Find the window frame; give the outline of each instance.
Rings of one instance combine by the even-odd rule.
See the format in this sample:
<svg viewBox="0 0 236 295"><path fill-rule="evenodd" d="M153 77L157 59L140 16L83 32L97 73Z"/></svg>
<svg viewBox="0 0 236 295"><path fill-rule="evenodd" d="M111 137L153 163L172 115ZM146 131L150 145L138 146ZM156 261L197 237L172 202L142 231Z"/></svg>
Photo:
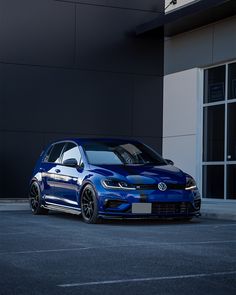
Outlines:
<svg viewBox="0 0 236 295"><path fill-rule="evenodd" d="M199 133L199 139L198 158L201 164L199 168L198 177L200 181L200 190L203 194L203 186L204 182L203 175L203 170L204 166L211 165L220 165L224 166L224 194L222 200L228 200L227 191L227 167L230 165L235 165L236 161L231 161L227 158L228 152L228 106L232 103L236 103L236 98L230 99L228 95L229 93L228 86L229 88L229 65L236 63L236 60L232 60L232 61L221 63L206 67L201 68L201 76L199 86L199 114L198 118L201 125ZM225 122L224 131L225 135L224 142L224 157L223 161L204 161L203 156L204 147L203 146L204 123L203 118L203 114L204 108L212 106L216 106L217 105L225 105ZM224 100L213 102L204 102L204 92L205 86L204 71L213 68L225 65L225 95ZM206 195L202 197L207 198Z"/></svg>
<svg viewBox="0 0 236 295"><path fill-rule="evenodd" d="M81 166L83 162L82 159L82 155L80 151L79 146L76 142L72 141L66 141L61 153L60 157L60 161L61 161L60 165L65 166L67 166L62 163L62 156L64 153L66 147L69 143L73 143L78 149L78 152L80 156L80 160L78 164L78 166Z"/></svg>
<svg viewBox="0 0 236 295"><path fill-rule="evenodd" d="M75 141L71 140L65 140L67 141L63 141L55 142L50 145L45 153L45 154L42 161L44 163L54 164L59 165L65 166L67 165L63 165L62 160L62 156L66 147L68 143L72 143L76 146L78 147L78 151L80 155L80 162L78 163L78 167L82 165L83 161L82 153L81 152L79 146ZM49 152L48 156L49 158L51 153L53 149L53 147L57 144L61 144L59 143L63 143L64 145L61 151L59 159L60 162L58 163L46 161L45 160L46 157L48 152ZM50 149L50 153L49 151Z"/></svg>
<svg viewBox="0 0 236 295"><path fill-rule="evenodd" d="M56 142L50 145L50 147L48 148L46 153L45 154L43 161L45 163L56 164L60 164L62 151L64 150L65 144L65 142L63 141L59 141L61 142ZM46 155L47 157L47 153L50 149L49 155L48 153L48 157L49 159L55 145L60 144L62 144L60 143L64 144L64 146L62 148L60 155L58 159L59 159L59 163L53 162L47 161L49 160L45 161Z"/></svg>

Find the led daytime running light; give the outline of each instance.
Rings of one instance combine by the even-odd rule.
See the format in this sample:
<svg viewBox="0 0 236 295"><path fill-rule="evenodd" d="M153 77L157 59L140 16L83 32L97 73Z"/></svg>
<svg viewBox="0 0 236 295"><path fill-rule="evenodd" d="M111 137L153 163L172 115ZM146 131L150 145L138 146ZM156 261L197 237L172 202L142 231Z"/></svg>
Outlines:
<svg viewBox="0 0 236 295"><path fill-rule="evenodd" d="M197 188L195 180L192 178L187 176L186 179L186 185L185 190L192 190L196 188Z"/></svg>
<svg viewBox="0 0 236 295"><path fill-rule="evenodd" d="M185 190L191 190L196 188L196 185L188 187L186 187Z"/></svg>
<svg viewBox="0 0 236 295"><path fill-rule="evenodd" d="M121 185L122 182L117 181L116 184L117 182L117 186L112 185L108 185L106 182L106 180L102 180L102 182L101 182L104 188L109 189L119 189L130 190L134 190L137 188L133 187L126 187Z"/></svg>

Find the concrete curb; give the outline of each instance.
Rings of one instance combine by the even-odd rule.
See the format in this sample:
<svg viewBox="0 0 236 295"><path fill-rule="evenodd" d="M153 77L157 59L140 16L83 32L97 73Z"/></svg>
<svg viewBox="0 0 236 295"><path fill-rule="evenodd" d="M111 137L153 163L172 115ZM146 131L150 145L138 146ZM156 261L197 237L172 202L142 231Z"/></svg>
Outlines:
<svg viewBox="0 0 236 295"><path fill-rule="evenodd" d="M223 213L225 212L219 213L207 211L201 211L201 217L204 218L212 219L223 220L227 220L236 221L236 212L235 214L231 213Z"/></svg>
<svg viewBox="0 0 236 295"><path fill-rule="evenodd" d="M236 200L234 204L234 202L229 202L228 204L224 202L220 203L221 202L212 201L211 203L202 201L201 219L202 218L213 219L217 220L221 220L236 221ZM23 211L30 210L29 203L28 199L16 198L14 199L0 199L0 212L7 211Z"/></svg>
<svg viewBox="0 0 236 295"><path fill-rule="evenodd" d="M0 204L0 212L7 211L21 211L30 210L30 207L28 203L20 203L16 204L8 203L10 204L4 203L6 204Z"/></svg>
<svg viewBox="0 0 236 295"><path fill-rule="evenodd" d="M3 203L8 203L6 204L13 203L25 203L27 202L28 204L28 198L3 198L1 199L0 200L0 205Z"/></svg>

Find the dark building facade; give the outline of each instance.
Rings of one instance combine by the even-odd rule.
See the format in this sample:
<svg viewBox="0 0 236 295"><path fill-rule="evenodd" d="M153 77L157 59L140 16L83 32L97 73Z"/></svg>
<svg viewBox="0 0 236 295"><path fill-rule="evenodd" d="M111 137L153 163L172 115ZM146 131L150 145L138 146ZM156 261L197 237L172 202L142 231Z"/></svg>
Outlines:
<svg viewBox="0 0 236 295"><path fill-rule="evenodd" d="M0 144L0 198L16 198L27 197L28 183L34 164L44 146L52 140L74 136L122 137L137 138L149 144L155 149L162 153L162 146L163 38L161 33L156 39L149 36L136 36L135 30L137 26L152 20L163 14L164 1L148 0L66 0L62 1L48 0L0 0Z"/></svg>
<svg viewBox="0 0 236 295"><path fill-rule="evenodd" d="M149 34L156 35L160 34L160 28L164 28L165 41L164 45L163 120L163 157L172 159L178 167L195 177L203 197L208 198L230 200L236 200L236 116L236 0L177 0L175 6L171 0L166 0L165 5L168 9L153 21L142 25L137 28L137 32L142 35Z"/></svg>

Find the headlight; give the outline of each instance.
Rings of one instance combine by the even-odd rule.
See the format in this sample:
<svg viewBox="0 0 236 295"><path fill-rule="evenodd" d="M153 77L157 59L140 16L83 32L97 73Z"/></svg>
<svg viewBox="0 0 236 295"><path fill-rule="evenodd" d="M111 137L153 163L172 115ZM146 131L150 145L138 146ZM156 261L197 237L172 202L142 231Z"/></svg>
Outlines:
<svg viewBox="0 0 236 295"><path fill-rule="evenodd" d="M192 177L186 176L186 185L185 190L192 190L196 188L197 186L196 187L196 183L195 181Z"/></svg>
<svg viewBox="0 0 236 295"><path fill-rule="evenodd" d="M136 188L130 184L127 183L123 181L108 179L104 179L106 180L102 180L101 182L104 188L109 189L118 189L131 190L135 190Z"/></svg>

